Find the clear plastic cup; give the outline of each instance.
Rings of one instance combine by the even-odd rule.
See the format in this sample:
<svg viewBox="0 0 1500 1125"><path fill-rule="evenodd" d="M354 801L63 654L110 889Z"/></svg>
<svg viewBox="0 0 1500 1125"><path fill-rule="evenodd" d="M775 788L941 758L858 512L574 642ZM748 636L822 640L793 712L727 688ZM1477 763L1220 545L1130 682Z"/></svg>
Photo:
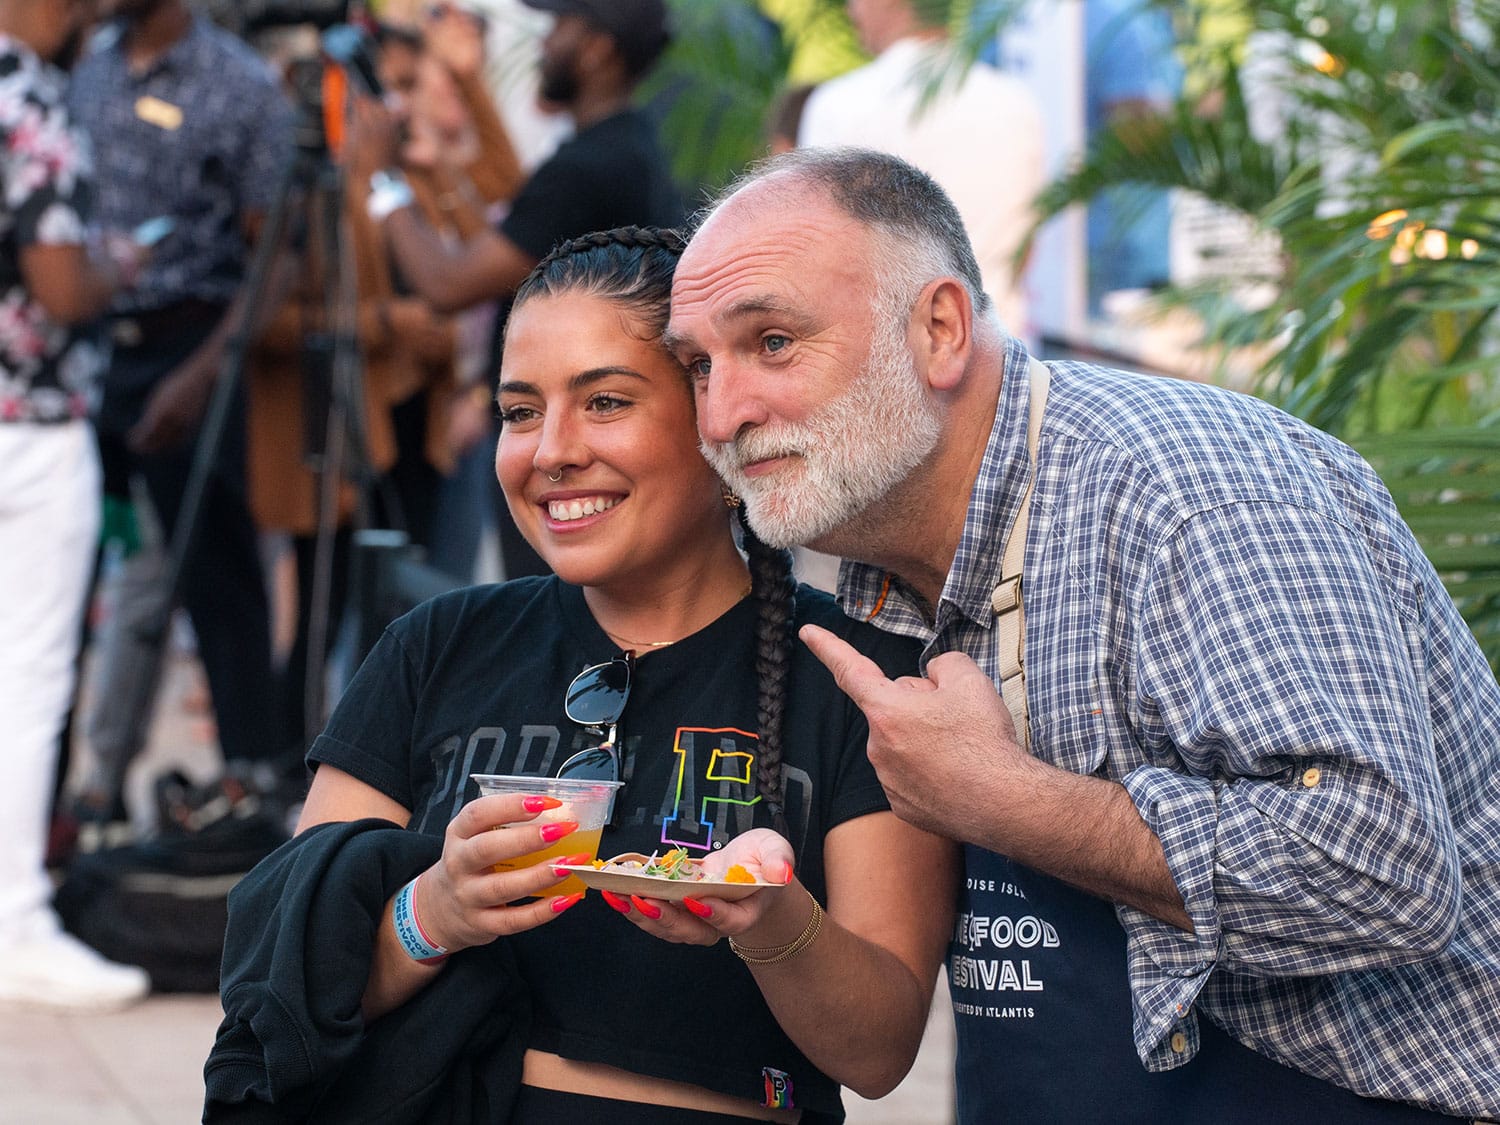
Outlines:
<svg viewBox="0 0 1500 1125"><path fill-rule="evenodd" d="M528 825L574 820L579 824L574 832L538 850L496 863L496 871L510 871L586 853L591 861L597 857L602 831L609 817L615 793L624 783L617 781L587 780L519 775L472 774L482 795L511 794L550 796L562 802L557 808L546 810L530 821L498 826L500 830ZM570 877L561 883L538 892L537 896L565 895L586 890L580 879Z"/></svg>

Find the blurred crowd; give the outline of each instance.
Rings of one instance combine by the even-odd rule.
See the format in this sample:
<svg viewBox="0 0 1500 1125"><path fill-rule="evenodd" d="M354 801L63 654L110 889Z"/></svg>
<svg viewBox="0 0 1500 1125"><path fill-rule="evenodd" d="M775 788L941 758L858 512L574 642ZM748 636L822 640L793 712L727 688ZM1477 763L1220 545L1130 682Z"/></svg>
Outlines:
<svg viewBox="0 0 1500 1125"><path fill-rule="evenodd" d="M142 825L197 831L253 797L288 820L306 784L303 756L348 671L357 531L388 528L416 547L438 582L473 582L488 534L504 578L546 571L515 529L494 477L496 359L511 293L552 246L581 234L631 224L673 227L684 222L695 186L676 182L656 122L636 96L672 38L663 0L491 0L481 9L457 3L220 5L179 0L0 0L0 124L7 141L0 239L0 583L14 588L0 611L0 712L13 717L0 758L0 917L19 951L0 973L0 999L95 1007L137 998L148 986L139 970L108 963L61 931L51 908L47 863L131 839ZM936 99L919 98L920 66L945 35L906 0L855 0L848 12L873 62L840 80L789 90L765 123L768 151L804 143L877 145L925 166L965 208L993 294L1022 333L1027 315L1012 261L1042 174L1040 113L1022 83L984 66ZM158 780L155 809L128 807L126 774L146 740L166 657L174 645L195 651L224 766L222 776L200 784L175 774ZM804 553L802 576L831 587L835 561ZM87 762L68 763L86 737Z"/></svg>
<svg viewBox="0 0 1500 1125"><path fill-rule="evenodd" d="M355 530L397 531L453 586L474 580L482 533L493 527L507 577L544 570L513 529L493 477L495 354L510 293L556 242L625 223L680 225L686 210L652 123L631 98L670 40L661 0L532 0L502 6L503 22L458 4L347 6L331 28L316 4L247 35L186 0L0 0L0 126L5 132L0 390L0 581L13 588L0 615L0 709L13 719L0 760L0 906L16 957L0 975L0 999L93 1009L130 1001L148 989L144 972L104 960L60 929L46 863L128 838L141 823L196 830L251 791L268 807L292 808L305 783L302 753L325 714L348 598ZM186 644L197 652L224 765L223 777L198 785L163 778L155 810L127 808L125 775L145 741L168 649ZM88 769L68 768L75 732L88 735ZM490 55L495 44L509 45L503 68Z"/></svg>

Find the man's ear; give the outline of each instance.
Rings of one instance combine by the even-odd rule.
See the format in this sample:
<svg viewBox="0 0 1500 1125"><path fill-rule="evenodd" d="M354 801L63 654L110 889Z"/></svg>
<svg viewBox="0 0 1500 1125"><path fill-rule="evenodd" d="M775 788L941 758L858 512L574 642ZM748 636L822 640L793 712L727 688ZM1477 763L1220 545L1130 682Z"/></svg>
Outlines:
<svg viewBox="0 0 1500 1125"><path fill-rule="evenodd" d="M595 74L611 66L617 66L623 70L624 63L614 39L605 30L591 29L580 48L578 56L579 69L586 74Z"/></svg>
<svg viewBox="0 0 1500 1125"><path fill-rule="evenodd" d="M967 366L972 346L973 306L967 290L956 278L944 277L929 283L918 298L913 313L916 335L915 354L929 385L935 390L946 391L954 389L959 383Z"/></svg>

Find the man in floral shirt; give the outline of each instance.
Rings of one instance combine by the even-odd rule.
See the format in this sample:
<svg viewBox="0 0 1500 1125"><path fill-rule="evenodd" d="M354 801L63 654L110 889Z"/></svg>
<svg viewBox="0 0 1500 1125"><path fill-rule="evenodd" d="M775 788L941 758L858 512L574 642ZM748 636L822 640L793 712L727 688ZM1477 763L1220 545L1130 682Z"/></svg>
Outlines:
<svg viewBox="0 0 1500 1125"><path fill-rule="evenodd" d="M0 0L0 352L0 718L0 949L0 1002L95 1011L126 1004L146 994L150 981L141 969L111 964L63 932L49 905L51 893L43 856L59 733L72 689L75 648L97 538L100 504L97 453L87 416L100 357L82 326L100 313L139 263L127 249L115 261L91 259L85 239L92 171L88 153L65 108L66 76L46 61L58 58L75 42L90 14L90 0Z"/></svg>

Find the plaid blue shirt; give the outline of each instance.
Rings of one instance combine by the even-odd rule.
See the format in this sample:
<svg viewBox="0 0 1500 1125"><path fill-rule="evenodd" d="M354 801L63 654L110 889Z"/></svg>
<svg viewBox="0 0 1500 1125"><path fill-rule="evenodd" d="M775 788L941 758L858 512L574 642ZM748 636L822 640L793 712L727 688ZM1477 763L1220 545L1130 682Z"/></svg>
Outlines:
<svg viewBox="0 0 1500 1125"><path fill-rule="evenodd" d="M1196 930L1190 934L1126 906L1116 909L1127 934L1136 1049L1148 1070L1167 1070L1196 1053L1200 1009L1260 1053L1360 1093L1467 1114L1500 1114L1500 688L1445 590L1372 470L1350 449L1260 401L1217 388L1054 362L1024 562L1027 690L1035 755L1060 767L1121 782L1159 839ZM960 650L997 675L989 597L1030 464L1024 438L1029 394L1024 350L1011 342L997 416L933 626L900 582L865 564L844 563L840 591L847 613L928 643L924 657ZM1189 1045L1179 1054L1168 1045L1178 1031Z"/></svg>
<svg viewBox="0 0 1500 1125"><path fill-rule="evenodd" d="M69 95L73 116L94 140L99 190L95 217L103 228L126 231L155 216L172 215L177 227L156 246L137 286L119 297L115 312L130 313L162 308L188 299L228 304L238 290L249 255L242 224L244 214L269 210L292 152L291 109L269 67L244 43L198 16L189 32L144 72L132 73L127 65L121 24L112 25L96 38L91 52L75 70Z"/></svg>

